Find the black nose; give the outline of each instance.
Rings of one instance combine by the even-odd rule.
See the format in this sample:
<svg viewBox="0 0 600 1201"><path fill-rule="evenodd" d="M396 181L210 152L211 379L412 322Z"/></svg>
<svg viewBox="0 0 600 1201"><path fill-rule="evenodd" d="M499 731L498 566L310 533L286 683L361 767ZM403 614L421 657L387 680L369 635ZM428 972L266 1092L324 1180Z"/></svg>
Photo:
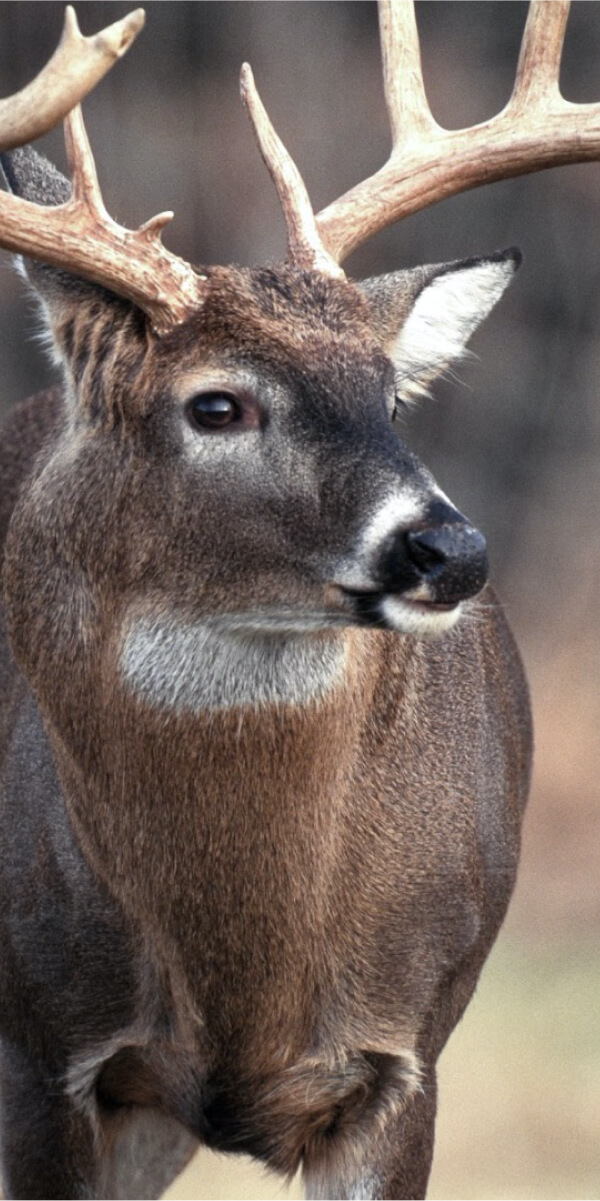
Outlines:
<svg viewBox="0 0 600 1201"><path fill-rule="evenodd" d="M420 581L428 585L432 601L442 604L452 604L476 595L487 581L488 563L485 538L478 530L461 520L409 531L405 535L405 547L408 558Z"/></svg>

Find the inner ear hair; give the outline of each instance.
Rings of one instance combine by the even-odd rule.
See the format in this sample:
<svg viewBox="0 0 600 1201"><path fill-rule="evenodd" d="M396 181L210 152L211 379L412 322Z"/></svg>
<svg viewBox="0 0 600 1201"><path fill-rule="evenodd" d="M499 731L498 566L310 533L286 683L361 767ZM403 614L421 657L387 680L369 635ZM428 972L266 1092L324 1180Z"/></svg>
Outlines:
<svg viewBox="0 0 600 1201"><path fill-rule="evenodd" d="M485 257L474 258L388 275L364 282L362 289L371 310L374 331L396 368L401 398L407 400L427 393L429 384L451 364L464 356L468 340L500 298L521 262L520 252L513 248Z"/></svg>

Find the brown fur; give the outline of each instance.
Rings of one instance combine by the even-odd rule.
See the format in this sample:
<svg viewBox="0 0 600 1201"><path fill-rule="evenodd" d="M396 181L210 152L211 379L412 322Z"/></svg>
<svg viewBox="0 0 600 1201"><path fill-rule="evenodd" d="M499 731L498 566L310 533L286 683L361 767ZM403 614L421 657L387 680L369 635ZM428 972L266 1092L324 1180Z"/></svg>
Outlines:
<svg viewBox="0 0 600 1201"><path fill-rule="evenodd" d="M81 1040L74 1053L81 1063L70 1087L76 1110L107 1138L136 1106L161 1112L213 1146L253 1152L287 1175L303 1163L313 1195L422 1196L432 1154L436 1058L467 1003L513 888L529 769L530 731L526 692L517 653L493 594L439 642L425 642L353 623L314 636L346 649L345 677L323 697L306 705L172 713L125 689L118 669L125 621L129 612L176 610L184 618L277 602L306 606L323 588L269 537L271 511L285 502L277 478L256 512L251 489L241 519L230 491L227 461L218 485L209 479L198 503L190 467L177 458L173 400L195 372L252 370L274 394L306 394L298 426L316 414L315 462L335 423L340 451L329 509L300 481L293 521L297 558L308 557L316 528L335 546L340 524L352 521L353 484L360 456L380 454L361 406L389 376L374 308L355 286L284 268L253 272L213 269L211 298L202 314L159 341L128 306L90 290L90 302L53 306L55 337L67 360L66 404L44 397L18 414L6 435L7 510L15 508L6 544L4 585L11 649L40 709L78 853L123 922L134 949L135 995L130 1022L108 1038ZM415 292L410 280L397 307L404 312Z"/></svg>

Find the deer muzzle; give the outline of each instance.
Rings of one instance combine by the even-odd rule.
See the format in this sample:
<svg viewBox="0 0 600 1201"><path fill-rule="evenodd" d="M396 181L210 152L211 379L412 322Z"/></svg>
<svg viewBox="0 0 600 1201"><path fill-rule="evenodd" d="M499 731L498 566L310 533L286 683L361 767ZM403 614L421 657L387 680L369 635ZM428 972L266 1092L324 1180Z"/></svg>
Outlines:
<svg viewBox="0 0 600 1201"><path fill-rule="evenodd" d="M399 536L399 546L393 548L390 555L387 574L389 586L384 590L393 592L398 590L395 584L396 563L400 564L400 574L412 573L421 585L426 585L431 603L453 605L472 597L481 591L488 577L488 564L486 542L482 534L468 523L461 520L409 531Z"/></svg>
<svg viewBox="0 0 600 1201"><path fill-rule="evenodd" d="M378 625L424 636L446 632L458 618L462 603L476 596L484 586L488 577L488 560L484 536L450 505L436 500L416 522L400 522L386 532L377 545L371 546L365 582L345 580L341 588L351 600L360 622Z"/></svg>

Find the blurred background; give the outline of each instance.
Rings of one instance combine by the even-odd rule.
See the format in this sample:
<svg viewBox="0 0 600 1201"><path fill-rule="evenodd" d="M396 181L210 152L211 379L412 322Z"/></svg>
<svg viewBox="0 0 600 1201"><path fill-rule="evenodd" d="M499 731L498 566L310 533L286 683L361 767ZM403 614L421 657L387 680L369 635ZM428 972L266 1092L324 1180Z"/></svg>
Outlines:
<svg viewBox="0 0 600 1201"><path fill-rule="evenodd" d="M536 721L538 756L519 884L504 929L470 1008L441 1061L437 1151L429 1196L436 1198L596 1198L600 1196L600 786L600 613L600 536L600 166L587 163L508 181L445 202L376 237L346 265L357 276L477 254L516 244L524 251L524 265L508 294L472 343L473 357L408 422L405 435L455 501L488 536L493 572L527 665ZM384 163L389 147L381 80L375 3L256 1L147 3L147 26L139 41L84 105L108 210L130 227L169 207L177 214L165 238L170 248L195 263L250 263L282 257L284 241L279 209L236 94L240 63L249 59L271 118L302 171L316 210ZM526 11L525 3L417 3L427 91L435 117L448 128L475 123L494 115L509 98ZM50 380L53 374L37 343L35 309L2 254L0 289L2 410ZM42 66L59 38L64 5L52 2L0 3L0 76L4 95L19 88ZM168 1193L169 1198L233 1198L301 1196L247 1163L202 1153ZM600 4L574 3L569 22L562 74L563 93L574 102L600 101ZM94 32L134 6L90 1L77 5L83 32ZM52 134L40 148L64 166L60 134Z"/></svg>

